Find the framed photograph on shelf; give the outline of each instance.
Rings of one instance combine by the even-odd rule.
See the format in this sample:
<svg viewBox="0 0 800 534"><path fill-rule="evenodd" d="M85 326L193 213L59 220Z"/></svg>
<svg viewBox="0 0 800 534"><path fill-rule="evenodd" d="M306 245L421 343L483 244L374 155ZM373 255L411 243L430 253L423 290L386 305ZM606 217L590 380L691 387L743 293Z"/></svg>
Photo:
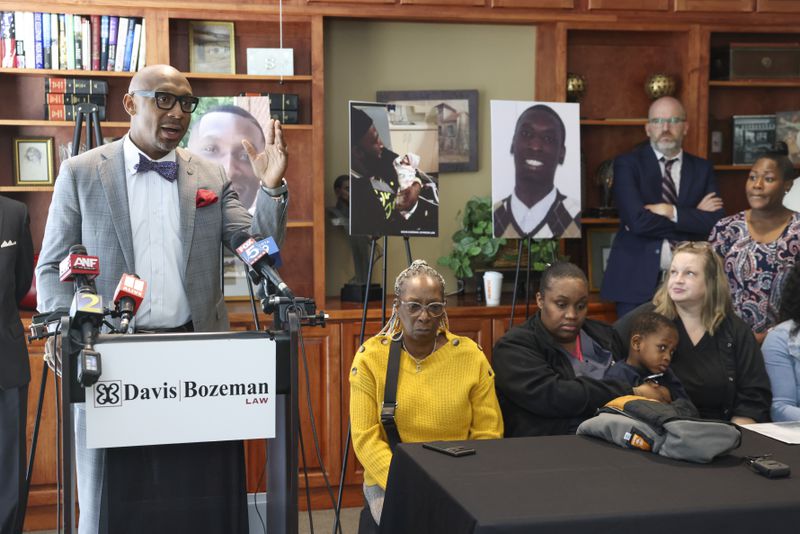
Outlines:
<svg viewBox="0 0 800 534"><path fill-rule="evenodd" d="M617 231L617 227L590 227L586 226L586 231L588 275L589 283L589 288L591 292L599 292L601 288L603 278L610 253L612 244Z"/></svg>
<svg viewBox="0 0 800 534"><path fill-rule="evenodd" d="M194 73L210 73L235 74L234 22L198 21L189 21L190 71Z"/></svg>
<svg viewBox="0 0 800 534"><path fill-rule="evenodd" d="M52 137L28 137L24 138L14 138L15 186L44 186L53 185L55 180L54 165L54 141Z"/></svg>
<svg viewBox="0 0 800 534"><path fill-rule="evenodd" d="M442 91L377 91L377 101L390 104L389 119L392 126L415 125L428 124L437 128L439 149L439 172L464 172L477 171L477 136L478 90L444 90Z"/></svg>
<svg viewBox="0 0 800 534"><path fill-rule="evenodd" d="M754 163L760 154L773 149L775 145L776 135L776 115L734 115L733 120L733 145L732 164L737 165L748 165Z"/></svg>

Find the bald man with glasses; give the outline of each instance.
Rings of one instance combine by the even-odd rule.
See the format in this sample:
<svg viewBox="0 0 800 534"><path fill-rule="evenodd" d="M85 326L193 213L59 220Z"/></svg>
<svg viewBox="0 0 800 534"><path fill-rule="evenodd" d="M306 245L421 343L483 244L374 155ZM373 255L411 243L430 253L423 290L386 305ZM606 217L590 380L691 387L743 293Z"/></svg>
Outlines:
<svg viewBox="0 0 800 534"><path fill-rule="evenodd" d="M631 152L617 157L614 161L613 195L620 215L620 225L612 246L601 289L602 298L616 303L618 318L653 298L664 271L668 270L672 257L671 244L683 241L705 241L714 224L725 214L710 162L683 151L682 145L689 128L685 110L680 102L672 97L661 97L651 104L645 129L649 139Z"/></svg>
<svg viewBox="0 0 800 534"><path fill-rule="evenodd" d="M136 273L148 283L148 291L131 325L137 331L174 332L229 331L229 323L221 286L221 244L228 246L232 236L242 230L283 240L286 224L287 193L284 176L289 158L279 122L268 121L265 148L259 153L247 139L242 142L261 186L256 199L255 217L242 205L223 168L178 147L198 102L186 77L169 65L152 65L135 74L121 103L130 118L130 129L122 139L63 161L56 182L37 268L38 308L42 313L70 307L73 285L59 282L59 264L73 244L84 244L89 254L100 257L100 274L96 280L98 294L109 304L122 273ZM114 532L185 533L204 532L247 533L247 520L243 448L241 442L227 442L137 447L104 450L86 448L85 412L79 404L75 411L78 496L80 504L79 534ZM104 486L125 483L125 490L105 491Z"/></svg>

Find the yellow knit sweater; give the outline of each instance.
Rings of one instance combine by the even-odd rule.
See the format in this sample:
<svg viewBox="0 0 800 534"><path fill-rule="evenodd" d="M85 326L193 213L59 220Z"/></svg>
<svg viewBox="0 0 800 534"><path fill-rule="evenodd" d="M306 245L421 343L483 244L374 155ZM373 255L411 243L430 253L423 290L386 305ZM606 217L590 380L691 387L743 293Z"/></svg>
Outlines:
<svg viewBox="0 0 800 534"><path fill-rule="evenodd" d="M494 374L484 354L471 339L446 332L448 342L422 361L419 373L416 363L405 350L401 351L401 362L398 381L396 420L399 433L403 442L416 442L476 439L497 439L503 437L503 422L494 387ZM383 400L390 339L384 336L375 336L367 341L357 352L350 373L350 406L351 428L354 450L365 471L365 482L369 485L377 484L385 490L392 455L386 435L380 422L380 410Z"/></svg>

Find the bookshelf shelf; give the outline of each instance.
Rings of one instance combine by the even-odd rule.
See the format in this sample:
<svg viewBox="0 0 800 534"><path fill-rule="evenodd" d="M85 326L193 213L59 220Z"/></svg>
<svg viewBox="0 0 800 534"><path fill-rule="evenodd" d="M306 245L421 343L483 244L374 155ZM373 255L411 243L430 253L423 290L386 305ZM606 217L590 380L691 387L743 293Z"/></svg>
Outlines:
<svg viewBox="0 0 800 534"><path fill-rule="evenodd" d="M714 170L721 171L746 171L750 169L752 165L714 165Z"/></svg>
<svg viewBox="0 0 800 534"><path fill-rule="evenodd" d="M35 192L54 192L54 186L0 186L0 192L12 193Z"/></svg>
<svg viewBox="0 0 800 534"><path fill-rule="evenodd" d="M75 77L87 78L96 77L111 77L130 78L136 73L130 72L104 71L82 70L72 70L13 68L0 68L0 74L26 75L31 76L44 76Z"/></svg>
<svg viewBox="0 0 800 534"><path fill-rule="evenodd" d="M313 79L311 75L279 76L250 75L248 74L228 74L206 73L196 73L186 72L185 75L188 80L207 80L254 81L294 82L311 82Z"/></svg>
<svg viewBox="0 0 800 534"><path fill-rule="evenodd" d="M800 79L751 79L747 80L713 80L709 81L709 87L736 88L774 88L778 87L791 88L800 88Z"/></svg>

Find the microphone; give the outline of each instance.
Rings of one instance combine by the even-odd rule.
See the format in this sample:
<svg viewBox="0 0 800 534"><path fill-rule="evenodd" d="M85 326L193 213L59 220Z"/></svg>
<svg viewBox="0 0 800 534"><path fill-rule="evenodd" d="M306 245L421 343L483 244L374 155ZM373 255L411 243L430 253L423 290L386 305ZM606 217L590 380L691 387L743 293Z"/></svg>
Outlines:
<svg viewBox="0 0 800 534"><path fill-rule="evenodd" d="M99 263L99 258L96 256L89 256L85 247L79 243L69 248L69 255L62 260L59 266L59 278L61 282L75 281L75 292L81 292L88 291L96 292L95 286L93 280L100 274Z"/></svg>
<svg viewBox="0 0 800 534"><path fill-rule="evenodd" d="M73 281L75 286L75 293L69 313L71 318L70 329L74 328L80 331L83 347L78 354L77 361L78 381L85 387L92 385L99 379L101 372L100 354L92 348L98 329L102 323L105 313L101 296L96 293L94 280L100 273L98 256L88 256L86 248L82 245L78 244L72 246L69 251L69 255L59 264L59 279L63 282Z"/></svg>
<svg viewBox="0 0 800 534"><path fill-rule="evenodd" d="M271 237L265 239L257 240L244 231L239 231L232 236L230 243L231 247L245 263L259 274L273 283L284 297L294 300L295 296L272 266L279 263L278 246Z"/></svg>
<svg viewBox="0 0 800 534"><path fill-rule="evenodd" d="M146 281L142 280L137 274L123 274L116 288L113 298L116 310L121 315L120 329L123 333L127 332L130 322L135 315L144 297L147 285Z"/></svg>

